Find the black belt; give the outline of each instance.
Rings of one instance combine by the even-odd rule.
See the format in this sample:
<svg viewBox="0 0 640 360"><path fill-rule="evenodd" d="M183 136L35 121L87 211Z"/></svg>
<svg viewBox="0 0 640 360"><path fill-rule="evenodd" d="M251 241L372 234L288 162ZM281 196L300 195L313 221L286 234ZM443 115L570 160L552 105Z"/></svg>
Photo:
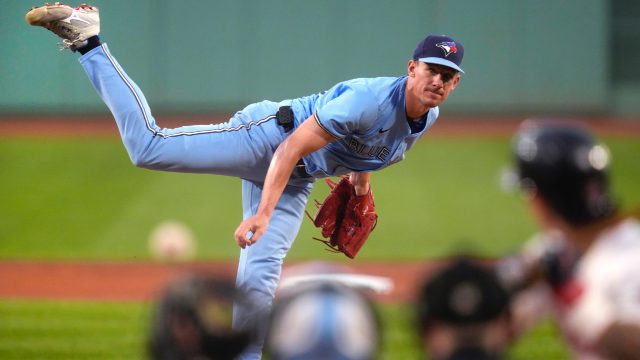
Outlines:
<svg viewBox="0 0 640 360"><path fill-rule="evenodd" d="M292 177L299 178L308 178L313 177L306 172L306 167L302 159L302 157L297 163L292 172Z"/></svg>

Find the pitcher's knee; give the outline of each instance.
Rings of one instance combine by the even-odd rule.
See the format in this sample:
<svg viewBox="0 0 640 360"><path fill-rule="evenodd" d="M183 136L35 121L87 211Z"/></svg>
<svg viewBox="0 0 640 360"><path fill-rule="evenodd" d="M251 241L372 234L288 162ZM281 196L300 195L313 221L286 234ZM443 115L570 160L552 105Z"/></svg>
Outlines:
<svg viewBox="0 0 640 360"><path fill-rule="evenodd" d="M154 160L152 156L149 156L149 152L145 150L147 150L149 144L141 144L140 142L132 141L127 141L130 139L123 139L126 150L133 165L140 168L144 168L151 169L155 168L154 164L158 161Z"/></svg>
<svg viewBox="0 0 640 360"><path fill-rule="evenodd" d="M132 162L136 167L143 168L149 168L152 166L151 165L148 158L139 153L129 153L130 158Z"/></svg>

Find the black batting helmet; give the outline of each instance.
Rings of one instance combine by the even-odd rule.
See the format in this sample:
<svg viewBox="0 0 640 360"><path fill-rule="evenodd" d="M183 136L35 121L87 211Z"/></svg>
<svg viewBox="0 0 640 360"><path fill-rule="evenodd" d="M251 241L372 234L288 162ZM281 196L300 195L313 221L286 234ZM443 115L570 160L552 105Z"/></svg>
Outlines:
<svg viewBox="0 0 640 360"><path fill-rule="evenodd" d="M454 259L439 272L426 280L419 294L418 303L418 318L421 331L426 329L435 322L445 323L455 325L465 325L487 323L508 312L509 295L491 268L483 266L477 261L464 255Z"/></svg>
<svg viewBox="0 0 640 360"><path fill-rule="evenodd" d="M513 152L521 185L527 191L532 191L543 198L560 216L573 225L582 225L611 215L616 208L609 189L608 178L610 159L608 150L587 130L575 123L544 121L526 121L513 139Z"/></svg>

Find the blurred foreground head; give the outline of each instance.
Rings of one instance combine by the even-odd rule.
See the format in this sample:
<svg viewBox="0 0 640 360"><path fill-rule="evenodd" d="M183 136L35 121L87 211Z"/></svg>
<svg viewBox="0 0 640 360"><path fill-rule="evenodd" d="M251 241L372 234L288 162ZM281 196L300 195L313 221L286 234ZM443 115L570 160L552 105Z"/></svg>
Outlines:
<svg viewBox="0 0 640 360"><path fill-rule="evenodd" d="M542 198L557 214L570 224L576 226L587 224L593 221L607 217L615 211L615 205L610 193L608 175L610 163L609 151L587 130L576 123L528 120L523 123L513 140L513 153L521 186L524 190Z"/></svg>
<svg viewBox="0 0 640 360"><path fill-rule="evenodd" d="M231 360L241 353L249 343L252 335L247 332L238 332L231 329L232 310L234 301L243 301L243 298L230 281L202 275L192 275L171 283L157 301L152 317L149 342L149 350L151 359L194 359Z"/></svg>
<svg viewBox="0 0 640 360"><path fill-rule="evenodd" d="M465 256L454 259L433 275L427 278L418 296L417 311L418 326L424 350L430 359L438 360L473 359L481 360L502 359L502 355L510 341L509 306L509 296L492 270Z"/></svg>
<svg viewBox="0 0 640 360"><path fill-rule="evenodd" d="M354 289L338 283L326 281L301 284L281 294L274 307L269 332L267 336L266 348L272 360L361 360L374 359L379 351L381 338L378 314L369 299L362 293Z"/></svg>

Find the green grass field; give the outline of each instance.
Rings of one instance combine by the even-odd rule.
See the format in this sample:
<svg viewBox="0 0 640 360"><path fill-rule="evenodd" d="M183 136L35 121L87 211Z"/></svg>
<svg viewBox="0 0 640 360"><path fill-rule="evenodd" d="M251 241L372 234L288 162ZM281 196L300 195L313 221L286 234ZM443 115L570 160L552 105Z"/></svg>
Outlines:
<svg viewBox="0 0 640 360"><path fill-rule="evenodd" d="M17 301L0 300L0 358L7 360L42 359L68 360L83 359L145 359L145 344L151 310L148 304L86 302ZM381 360L400 360L420 358L420 350L412 328L410 309L406 306L394 305L379 306L384 327ZM558 339L557 331L548 323L544 323L515 345L510 351L511 359L567 359L566 349Z"/></svg>
<svg viewBox="0 0 640 360"><path fill-rule="evenodd" d="M181 220L193 230L198 242L198 259L234 259L239 252L231 235L241 219L240 198L240 183L237 179L217 176L155 172L136 168L131 165L119 139L2 139L0 143L0 162L4 176L0 177L0 219L0 259L148 259L147 239L154 226L167 219ZM376 231L359 255L362 260L378 259L405 260L443 256L462 247L487 255L499 255L513 250L535 230L519 195L502 191L499 185L500 170L509 163L508 140L503 138L463 139L434 138L420 144L409 152L406 161L372 175L372 185L380 218ZM637 164L640 143L635 139L619 139L609 141L613 155L614 188L624 207L629 208L640 202L640 168ZM335 259L335 255L319 250L317 242L310 239L318 233L306 219L290 255L290 259ZM319 180L311 198L323 199L329 188Z"/></svg>
<svg viewBox="0 0 640 360"><path fill-rule="evenodd" d="M192 229L197 239L198 260L237 258L238 250L232 238L233 231L241 219L240 200L240 182L236 179L203 175L161 173L138 169L131 165L119 139L24 139L0 139L0 162L3 174L0 178L0 259L148 260L147 237L155 225L169 219L182 221ZM444 256L462 249L487 256L497 256L513 251L536 230L519 195L502 191L499 185L500 171L509 161L509 139L497 138L432 138L416 146L402 163L373 175L372 184L380 217L377 229L359 255L359 260L417 260ZM117 359L142 357L149 304L128 304L0 300L0 359ZM637 164L640 144L636 139L605 139L613 154L613 187L624 209L630 209L640 202L640 168ZM390 305L382 308L386 329L384 359L418 359L418 353L407 318L410 308ZM545 323L513 348L514 359L563 359L567 356L554 328ZM311 237L318 233L306 220L288 259L339 260L335 255L324 251ZM329 190L320 181L312 193L312 198L322 199Z"/></svg>

